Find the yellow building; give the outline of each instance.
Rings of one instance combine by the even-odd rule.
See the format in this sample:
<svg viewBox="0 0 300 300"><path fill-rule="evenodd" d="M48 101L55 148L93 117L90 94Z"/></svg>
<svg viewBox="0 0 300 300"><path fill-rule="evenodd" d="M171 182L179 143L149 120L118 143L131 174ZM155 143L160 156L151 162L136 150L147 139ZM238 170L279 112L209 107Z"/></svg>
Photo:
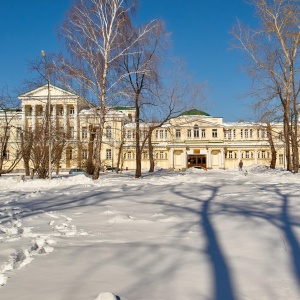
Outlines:
<svg viewBox="0 0 300 300"><path fill-rule="evenodd" d="M223 122L222 118L212 116L196 109L185 112L180 116L172 119L166 124L154 131L152 138L154 148L155 166L160 168L178 170L184 170L190 167L199 166L209 169L225 169L237 167L239 161L243 160L245 166L256 164L270 165L271 153L264 124L241 122ZM85 167L88 151L88 145L92 127L97 128L97 109L82 97L55 86L50 85L51 113L51 123L55 132L60 130L67 133L67 144L60 165L61 170L78 167ZM108 166L116 166L120 147L122 143L121 164L122 169L135 169L135 143L134 139L135 127L134 119L135 111L133 107L115 107L107 112L101 155L102 164ZM12 119L9 126L10 130L10 142L5 154L8 162L18 155L20 139L20 132L28 132L34 130L39 122L45 120L48 102L48 86L46 85L18 96L21 102L21 110L12 110L7 114L0 113L0 121L3 130L8 115ZM285 167L284 149L282 139L282 123L272 124L274 134L273 136L277 152L277 167ZM144 148L142 155L142 168L149 169L149 156L148 149ZM150 124L141 124L140 132L143 137ZM21 160L15 169L21 172L24 168Z"/></svg>

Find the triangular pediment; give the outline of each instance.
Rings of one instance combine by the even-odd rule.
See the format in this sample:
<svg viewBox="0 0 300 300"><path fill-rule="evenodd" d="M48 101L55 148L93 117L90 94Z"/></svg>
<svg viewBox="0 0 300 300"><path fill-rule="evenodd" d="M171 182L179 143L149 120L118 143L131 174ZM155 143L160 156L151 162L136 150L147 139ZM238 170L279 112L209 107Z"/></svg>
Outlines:
<svg viewBox="0 0 300 300"><path fill-rule="evenodd" d="M33 98L47 98L48 96L48 84L46 84L42 86L30 91L23 94L19 96L20 99ZM77 97L79 96L75 94L58 87L53 85L50 85L50 89L51 97L65 97L70 98Z"/></svg>
<svg viewBox="0 0 300 300"><path fill-rule="evenodd" d="M209 127L213 127L217 128L220 127L224 127L223 123L222 118L217 118L205 116L197 115L199 116L182 116L175 118L171 120L172 126L176 126L191 127L197 125L201 128Z"/></svg>

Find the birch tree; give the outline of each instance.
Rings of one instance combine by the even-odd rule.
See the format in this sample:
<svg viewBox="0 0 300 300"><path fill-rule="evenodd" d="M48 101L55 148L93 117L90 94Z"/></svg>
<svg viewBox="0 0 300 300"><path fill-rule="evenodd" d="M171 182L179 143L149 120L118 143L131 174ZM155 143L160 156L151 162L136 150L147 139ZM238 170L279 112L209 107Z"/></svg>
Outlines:
<svg viewBox="0 0 300 300"><path fill-rule="evenodd" d="M287 166L287 170L293 170L297 174L299 164L298 141L298 108L299 102L298 97L300 89L299 66L299 53L300 25L300 8L299 1L295 0L252 0L251 3L254 6L259 23L258 28L253 29L244 27L239 20L233 30L233 35L235 39L234 46L244 51L250 59L252 65L249 69L251 74L258 84L255 88L259 88L263 95L262 99L275 102L280 104L280 109L275 113L283 120L285 147ZM276 106L272 103L272 107Z"/></svg>
<svg viewBox="0 0 300 300"><path fill-rule="evenodd" d="M95 136L93 140L93 151L88 151L93 154L93 158L89 158L88 161L93 161L93 178L98 179L101 166L101 152L103 132L105 125L107 112L115 106L122 96L123 92L120 88L120 83L127 73L120 73L118 66L119 62L123 55L132 52L131 48L149 32L153 26L151 22L140 31L134 38L130 39L130 44L121 37L127 27L131 27L131 20L132 14L136 7L135 0L77 0L68 12L60 32L60 37L64 40L69 57L60 55L58 66L61 74L60 79L64 85L87 97L95 107L95 116L98 121Z"/></svg>

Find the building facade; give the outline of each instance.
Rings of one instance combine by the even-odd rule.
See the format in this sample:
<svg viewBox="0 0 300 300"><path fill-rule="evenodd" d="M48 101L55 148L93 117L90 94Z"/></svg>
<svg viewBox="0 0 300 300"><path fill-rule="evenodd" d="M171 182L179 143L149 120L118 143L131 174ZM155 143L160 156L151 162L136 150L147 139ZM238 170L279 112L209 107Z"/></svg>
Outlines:
<svg viewBox="0 0 300 300"><path fill-rule="evenodd" d="M186 112L178 117L172 119L161 127L154 130L152 138L154 150L155 166L159 168L178 170L183 170L195 166L201 166L208 169L225 169L237 167L241 159L246 167L255 164L270 165L271 155L267 133L264 124L242 122L225 122L219 117L213 117L202 111L194 109ZM48 86L46 85L27 93L20 95L21 109L0 114L0 119L2 130L8 115L11 119L10 126L10 141L5 153L7 162L17 155L16 144L20 143L20 132L32 132L40 122L46 119L48 100L50 94L50 108L51 124L54 132L62 131L67 133L67 141L59 167L62 171L77 167L85 168L87 158L91 132L91 126L97 129L97 109L84 99L79 96L52 85L48 92ZM119 154L121 169L135 169L135 125L134 120L135 110L131 107L115 107L107 113L101 153L101 161L103 166L116 166ZM285 167L284 146L282 139L282 123L272 124L273 138L277 153L277 167ZM149 153L146 146L142 154L142 169L149 169ZM140 133L142 138L146 135L149 124L141 124ZM16 172L25 170L21 159L16 168ZM119 150L122 144L122 151Z"/></svg>

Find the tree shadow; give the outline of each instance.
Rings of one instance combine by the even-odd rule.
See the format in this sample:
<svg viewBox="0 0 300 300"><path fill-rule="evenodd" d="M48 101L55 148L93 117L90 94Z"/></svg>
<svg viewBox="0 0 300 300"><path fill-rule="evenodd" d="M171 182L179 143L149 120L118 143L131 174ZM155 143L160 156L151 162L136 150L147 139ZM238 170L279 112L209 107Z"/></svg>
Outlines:
<svg viewBox="0 0 300 300"><path fill-rule="evenodd" d="M206 238L206 249L205 251L209 259L212 269L213 273L214 285L214 294L212 299L217 300L232 300L236 299L235 295L235 291L233 283L231 276L230 268L228 264L227 260L220 243L215 229L212 222L211 217L210 207L216 196L218 192L219 188L217 186L213 187L207 186L201 190L205 189L212 194L206 200L190 196L177 191L173 190L173 192L181 197L191 200L200 204L200 209L191 211L195 214L198 214L200 217L199 226L202 228Z"/></svg>

